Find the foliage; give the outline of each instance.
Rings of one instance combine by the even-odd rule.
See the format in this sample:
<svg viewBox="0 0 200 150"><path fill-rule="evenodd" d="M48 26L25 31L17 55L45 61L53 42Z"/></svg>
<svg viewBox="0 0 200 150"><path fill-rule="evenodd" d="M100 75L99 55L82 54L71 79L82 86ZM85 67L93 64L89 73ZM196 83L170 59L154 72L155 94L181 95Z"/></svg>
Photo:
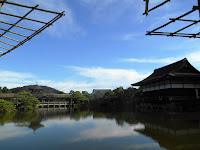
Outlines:
<svg viewBox="0 0 200 150"><path fill-rule="evenodd" d="M90 94L86 91L82 91L82 94L85 95Z"/></svg>
<svg viewBox="0 0 200 150"><path fill-rule="evenodd" d="M81 95L80 91L77 91L73 93L73 96L76 100L75 108L78 108L82 105L86 103L88 103L89 99L90 98L88 98L82 94Z"/></svg>
<svg viewBox="0 0 200 150"><path fill-rule="evenodd" d="M13 103L6 101L2 99L0 99L0 112L4 112L2 113L8 112L15 111L15 107Z"/></svg>
<svg viewBox="0 0 200 150"><path fill-rule="evenodd" d="M32 96L32 94L30 92L22 91L17 94L17 99L20 104L21 102L21 109L26 110L26 111L29 110L34 110L39 107L36 106L41 103L40 102L36 97Z"/></svg>
<svg viewBox="0 0 200 150"><path fill-rule="evenodd" d="M98 92L94 94L94 96L96 99L100 99L104 97L104 94L99 92Z"/></svg>
<svg viewBox="0 0 200 150"><path fill-rule="evenodd" d="M12 93L7 87L3 87L2 92L3 93Z"/></svg>
<svg viewBox="0 0 200 150"><path fill-rule="evenodd" d="M89 93L84 95L90 100L95 100L95 98L94 94L89 94Z"/></svg>
<svg viewBox="0 0 200 150"><path fill-rule="evenodd" d="M118 97L122 97L124 95L124 91L123 87L119 87L113 90Z"/></svg>
<svg viewBox="0 0 200 150"><path fill-rule="evenodd" d="M16 94L20 92L21 91L27 91L27 92L31 90L29 89L31 89L38 86L39 87L43 89L43 90L40 92L45 93L60 94L62 91L57 90L53 88L46 86L31 85L26 86L20 87L19 87L11 89L12 93L16 93Z"/></svg>
<svg viewBox="0 0 200 150"><path fill-rule="evenodd" d="M14 119L16 112L17 111L13 112L1 113L0 114L0 125L4 125L5 123L10 122Z"/></svg>
<svg viewBox="0 0 200 150"><path fill-rule="evenodd" d="M58 91L58 94L64 94L66 93L62 91Z"/></svg>
<svg viewBox="0 0 200 150"><path fill-rule="evenodd" d="M74 94L76 92L72 90L71 89L69 94Z"/></svg>
<svg viewBox="0 0 200 150"><path fill-rule="evenodd" d="M110 92L105 93L105 96L115 96L115 92L114 91L110 91Z"/></svg>
<svg viewBox="0 0 200 150"><path fill-rule="evenodd" d="M73 93L73 97L80 101L89 101L89 99L78 91L77 91Z"/></svg>

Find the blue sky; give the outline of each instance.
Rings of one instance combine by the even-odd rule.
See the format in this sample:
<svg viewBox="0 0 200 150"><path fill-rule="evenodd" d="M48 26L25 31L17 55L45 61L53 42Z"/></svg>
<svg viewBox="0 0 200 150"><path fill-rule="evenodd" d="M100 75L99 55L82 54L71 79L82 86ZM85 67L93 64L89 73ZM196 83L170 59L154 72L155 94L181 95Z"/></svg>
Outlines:
<svg viewBox="0 0 200 150"><path fill-rule="evenodd" d="M169 21L169 18L175 18L191 10L193 6L197 4L196 0L173 0L160 8L150 13L148 17L142 15L144 11L144 0L52 0L10 0L8 1L16 2L33 6L40 3L40 8L48 9L61 12L66 11L66 16L57 21L54 25L32 40L16 50L12 53L0 58L0 75L1 79L0 86L6 86L10 88L38 83L40 85L50 86L63 91L68 92L71 90L86 90L91 92L93 88L115 88L121 86L125 88L129 87L131 83L141 80L150 74L157 68L187 57L192 64L198 69L200 69L200 48L199 39L179 38L175 37L153 36L145 36L146 31L149 31ZM15 13L21 15L28 11L25 9L19 11L16 7L10 7L10 5L5 5L2 9L3 12ZM174 31L187 24L178 22L160 30L163 31ZM36 17L40 20L49 20L52 16L47 15L39 15L36 11L30 18ZM195 33L199 32L200 26L197 25L186 30L185 33ZM199 19L199 14L196 12L185 18L190 19ZM25 22L20 25L35 28L39 27L34 24L28 24ZM150 7L154 6L163 0L151 1ZM1 15L1 20L14 21ZM19 29L13 29L14 32Z"/></svg>

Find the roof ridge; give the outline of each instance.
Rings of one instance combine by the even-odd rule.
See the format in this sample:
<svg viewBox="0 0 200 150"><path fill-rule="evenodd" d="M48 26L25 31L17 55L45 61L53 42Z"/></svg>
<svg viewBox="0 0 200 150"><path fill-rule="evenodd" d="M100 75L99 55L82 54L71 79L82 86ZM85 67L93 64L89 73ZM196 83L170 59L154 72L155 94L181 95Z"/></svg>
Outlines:
<svg viewBox="0 0 200 150"><path fill-rule="evenodd" d="M182 62L188 62L187 58L185 58L181 60L175 62L162 67L155 69L154 72L159 70L165 68L169 67Z"/></svg>

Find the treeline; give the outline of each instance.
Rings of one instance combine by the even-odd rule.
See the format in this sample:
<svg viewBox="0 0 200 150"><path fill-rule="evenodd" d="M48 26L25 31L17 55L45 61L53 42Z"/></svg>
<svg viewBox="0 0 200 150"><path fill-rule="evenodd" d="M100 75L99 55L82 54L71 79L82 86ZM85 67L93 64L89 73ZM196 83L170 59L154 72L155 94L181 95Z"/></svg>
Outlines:
<svg viewBox="0 0 200 150"><path fill-rule="evenodd" d="M98 104L100 105L105 103L110 104L108 103L113 103L113 101L117 102L119 104L129 104L133 102L134 98L134 96L140 94L140 90L136 89L137 88L130 87L126 89L125 89L122 87L117 87L119 88L115 88L115 89L105 93L98 92L96 93L88 93L87 91L83 91L82 93L79 91L75 91L71 90L70 92L73 96L75 98L76 106L77 107L83 106L88 104L93 105Z"/></svg>
<svg viewBox="0 0 200 150"><path fill-rule="evenodd" d="M0 93L12 93L11 90L6 87L6 86L2 88L0 85Z"/></svg>

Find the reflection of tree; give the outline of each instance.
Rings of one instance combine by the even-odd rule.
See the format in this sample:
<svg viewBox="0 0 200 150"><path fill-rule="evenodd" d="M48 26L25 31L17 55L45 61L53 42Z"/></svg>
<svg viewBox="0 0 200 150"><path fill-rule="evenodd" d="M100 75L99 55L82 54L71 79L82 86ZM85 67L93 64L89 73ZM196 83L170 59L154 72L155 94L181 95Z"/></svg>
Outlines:
<svg viewBox="0 0 200 150"><path fill-rule="evenodd" d="M40 113L38 112L33 111L29 111L27 112L17 112L16 114L16 112L0 114L0 125L4 125L6 123L14 122L16 126L21 127L26 127L30 128L34 130L34 132L38 129L42 127L45 127L39 123L43 120L40 117Z"/></svg>
<svg viewBox="0 0 200 150"><path fill-rule="evenodd" d="M78 121L82 118L86 118L91 115L93 114L88 110L85 111L78 111L70 114L70 119L74 119L74 120Z"/></svg>
<svg viewBox="0 0 200 150"><path fill-rule="evenodd" d="M38 129L42 127L44 127L44 125L40 124L42 120L40 117L40 113L37 111L30 111L26 112L18 112L15 117L13 121L14 121L15 125L21 127L26 127L30 128L34 130L34 132Z"/></svg>
<svg viewBox="0 0 200 150"><path fill-rule="evenodd" d="M128 112L115 112L111 113L107 112L94 112L88 110L80 111L74 111L61 110L57 111L46 111L32 112L34 111L26 112L10 113L4 114L0 114L0 124L2 125L5 123L14 122L16 126L21 127L26 127L31 129L35 131L45 126L41 125L41 121L52 119L60 119L69 118L72 120L78 121L83 118L92 117L95 119L115 120L117 125L122 127L126 124L132 125L136 125L139 123L143 124L146 127L143 129L134 129L139 133L151 138L159 143L163 147L174 150L191 149L200 149L199 138L200 140L200 127L199 125L200 115L196 113L186 114L176 114L150 113Z"/></svg>
<svg viewBox="0 0 200 150"><path fill-rule="evenodd" d="M15 116L16 112L11 112L9 113L0 113L0 125L4 125L6 123L12 122L12 121Z"/></svg>

